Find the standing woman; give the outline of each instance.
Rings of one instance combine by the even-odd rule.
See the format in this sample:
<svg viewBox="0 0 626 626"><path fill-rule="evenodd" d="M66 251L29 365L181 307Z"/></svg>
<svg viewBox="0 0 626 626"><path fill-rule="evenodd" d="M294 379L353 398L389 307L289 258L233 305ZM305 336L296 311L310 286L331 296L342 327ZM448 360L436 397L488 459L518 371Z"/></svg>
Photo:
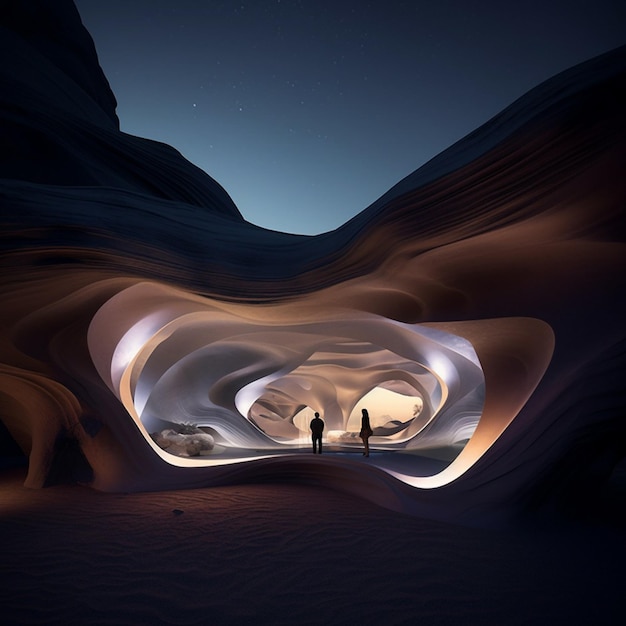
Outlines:
<svg viewBox="0 0 626 626"><path fill-rule="evenodd" d="M367 409L363 408L362 411L362 416L361 425L360 436L363 441L364 446L364 450L363 455L369 458L369 438L373 433L370 423L369 415Z"/></svg>

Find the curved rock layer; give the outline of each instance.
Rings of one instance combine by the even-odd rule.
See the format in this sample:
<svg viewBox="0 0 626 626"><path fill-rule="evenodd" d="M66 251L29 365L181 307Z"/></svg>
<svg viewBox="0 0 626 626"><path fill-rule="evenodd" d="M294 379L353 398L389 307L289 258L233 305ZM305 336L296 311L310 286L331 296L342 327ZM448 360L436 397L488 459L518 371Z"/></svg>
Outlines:
<svg viewBox="0 0 626 626"><path fill-rule="evenodd" d="M340 229L313 238L268 231L246 223L222 187L167 146L119 132L114 99L72 2L9 2L2 17L0 45L5 63L0 64L1 202L0 418L29 458L28 486L46 485L67 441L77 443L62 463L91 468L90 485L105 490L166 489L249 481L311 481L358 494L395 509L442 518L488 523L562 493L565 480L595 484L624 453L624 226L626 140L626 49L622 48L574 68L537 87L492 120L412 174ZM201 429L209 444L205 454L190 458L169 454L151 434L173 426ZM374 415L373 457L365 463L353 453L360 406L373 406L377 397L400 408ZM323 411L334 453L313 458L299 449L311 410ZM447 462L424 470L423 456L443 447L448 450Z"/></svg>

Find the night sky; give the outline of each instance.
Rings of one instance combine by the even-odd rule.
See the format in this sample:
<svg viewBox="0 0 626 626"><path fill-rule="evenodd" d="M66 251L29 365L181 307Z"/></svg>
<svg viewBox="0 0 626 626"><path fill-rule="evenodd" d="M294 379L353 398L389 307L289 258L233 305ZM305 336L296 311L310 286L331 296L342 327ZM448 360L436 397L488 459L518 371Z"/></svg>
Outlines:
<svg viewBox="0 0 626 626"><path fill-rule="evenodd" d="M626 43L626 1L458 1L259 0L251 1L149 0L75 0L84 22L94 39L100 61L118 101L118 114L124 132L170 143L224 186L248 221L275 230L312 234L334 229L373 202L397 182L493 116L537 84L572 65Z"/></svg>

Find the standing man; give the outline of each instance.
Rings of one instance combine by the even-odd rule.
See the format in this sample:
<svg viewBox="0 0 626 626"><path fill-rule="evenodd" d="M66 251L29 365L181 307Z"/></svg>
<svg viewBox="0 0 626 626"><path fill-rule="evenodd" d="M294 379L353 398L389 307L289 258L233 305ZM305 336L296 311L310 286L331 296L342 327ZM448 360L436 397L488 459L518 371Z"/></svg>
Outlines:
<svg viewBox="0 0 626 626"><path fill-rule="evenodd" d="M313 453L322 453L322 436L324 428L324 423L322 419L320 419L319 413L315 411L315 417L310 423L310 428L312 435Z"/></svg>

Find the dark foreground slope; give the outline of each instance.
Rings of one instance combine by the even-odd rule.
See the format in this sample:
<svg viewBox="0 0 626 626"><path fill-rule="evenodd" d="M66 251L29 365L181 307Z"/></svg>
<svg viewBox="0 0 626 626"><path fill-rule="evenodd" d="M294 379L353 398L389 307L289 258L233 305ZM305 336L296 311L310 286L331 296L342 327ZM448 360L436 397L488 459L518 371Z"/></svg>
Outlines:
<svg viewBox="0 0 626 626"><path fill-rule="evenodd" d="M11 574L0 588L3 624L79 623L100 624L242 624L276 625L307 624L480 625L573 624L618 625L624 622L623 581L620 574L626 551L623 534L610 527L531 528L499 531L463 527L396 513L357 498L318 487L299 485L249 485L139 494L106 494L70 485L35 491L22 488L18 475L0 477L0 501L9 505L0 517L0 543L5 571Z"/></svg>

